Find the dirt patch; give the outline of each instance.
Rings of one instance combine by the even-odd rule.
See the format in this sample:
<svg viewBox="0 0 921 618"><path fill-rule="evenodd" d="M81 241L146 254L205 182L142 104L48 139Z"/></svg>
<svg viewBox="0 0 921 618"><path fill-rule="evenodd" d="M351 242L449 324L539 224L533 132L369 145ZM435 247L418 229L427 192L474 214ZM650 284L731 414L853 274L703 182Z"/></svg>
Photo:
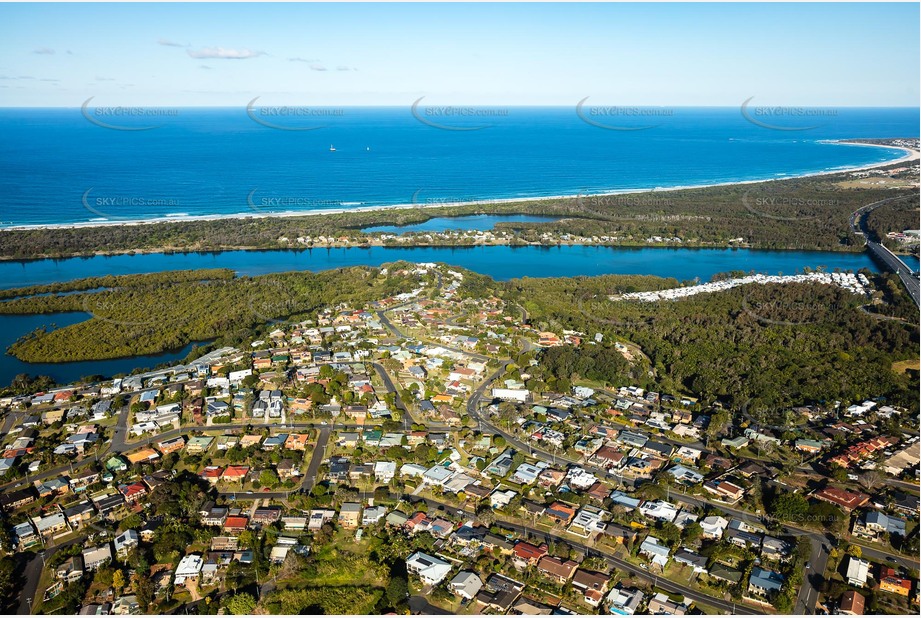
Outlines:
<svg viewBox="0 0 921 618"><path fill-rule="evenodd" d="M892 371L900 374L905 373L909 370L921 370L921 359L910 359L908 360L900 361L892 363Z"/></svg>

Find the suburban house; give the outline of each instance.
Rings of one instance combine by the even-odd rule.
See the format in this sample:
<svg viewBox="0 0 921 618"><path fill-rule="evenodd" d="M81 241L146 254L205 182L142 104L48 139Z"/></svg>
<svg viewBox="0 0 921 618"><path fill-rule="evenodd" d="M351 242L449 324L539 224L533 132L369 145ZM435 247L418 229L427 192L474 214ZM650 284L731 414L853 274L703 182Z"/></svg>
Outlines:
<svg viewBox="0 0 921 618"><path fill-rule="evenodd" d="M469 600L474 598L483 586L483 583L477 574L469 571L461 571L448 583L448 589L456 595Z"/></svg>
<svg viewBox="0 0 921 618"><path fill-rule="evenodd" d="M544 555L537 564L538 571L550 578L555 580L562 584L566 582L571 578L580 564L571 560L563 560L554 556Z"/></svg>
<svg viewBox="0 0 921 618"><path fill-rule="evenodd" d="M850 512L856 508L866 505L870 500L870 496L859 492L853 492L832 487L827 487L814 493L813 497L840 507L846 512Z"/></svg>
<svg viewBox="0 0 921 618"><path fill-rule="evenodd" d="M624 588L619 586L612 589L608 595L606 602L608 608L612 614L623 615L634 615L645 597L644 593L640 590L632 588Z"/></svg>
<svg viewBox="0 0 921 618"><path fill-rule="evenodd" d="M604 573L579 568L575 574L572 581L573 587L584 593L584 602L592 607L598 607L603 599L605 594L610 576Z"/></svg>
<svg viewBox="0 0 921 618"><path fill-rule="evenodd" d="M846 575L847 580L850 585L858 587L866 587L867 581L869 574L871 564L869 562L853 556L849 556L849 560Z"/></svg>
<svg viewBox="0 0 921 618"><path fill-rule="evenodd" d="M445 578L452 569L451 564L429 555L422 552L416 552L407 558L406 563L407 572L417 575L425 585L437 585Z"/></svg>
<svg viewBox="0 0 921 618"><path fill-rule="evenodd" d="M839 614L863 616L864 612L865 602L865 597L860 593L852 590L848 590L843 594L839 603Z"/></svg>
<svg viewBox="0 0 921 618"><path fill-rule="evenodd" d="M884 534L895 535L905 537L906 533L906 521L896 517L890 516L878 511L871 511L856 519L852 531L854 535L860 537L870 540L879 540Z"/></svg>
<svg viewBox="0 0 921 618"><path fill-rule="evenodd" d="M539 547L524 541L520 541L515 544L513 551L513 558L516 564L531 566L535 566L539 561L543 557L548 553L548 546L542 543Z"/></svg>
<svg viewBox="0 0 921 618"><path fill-rule="evenodd" d="M881 565L879 571L879 589L906 597L910 595L912 584L911 580L898 575L896 571L891 566Z"/></svg>
<svg viewBox="0 0 921 618"><path fill-rule="evenodd" d="M204 563L201 556L194 554L190 554L183 557L176 568L174 576L174 581L175 585L184 585L187 579L196 578L200 575Z"/></svg>
<svg viewBox="0 0 921 618"><path fill-rule="evenodd" d="M339 524L345 528L349 528L353 529L358 527L361 522L361 505L358 503L343 503L341 506L338 519Z"/></svg>
<svg viewBox="0 0 921 618"><path fill-rule="evenodd" d="M107 543L97 547L84 549L82 553L84 568L88 571L93 571L111 561L112 557L111 545Z"/></svg>
<svg viewBox="0 0 921 618"><path fill-rule="evenodd" d="M668 562L670 553L669 547L663 545L659 539L650 535L645 538L640 546L639 553L649 558L652 563L664 568Z"/></svg>
<svg viewBox="0 0 921 618"><path fill-rule="evenodd" d="M773 571L760 568L761 567L753 567L749 579L748 591L765 597L770 592L777 592L781 589L784 579L782 575Z"/></svg>

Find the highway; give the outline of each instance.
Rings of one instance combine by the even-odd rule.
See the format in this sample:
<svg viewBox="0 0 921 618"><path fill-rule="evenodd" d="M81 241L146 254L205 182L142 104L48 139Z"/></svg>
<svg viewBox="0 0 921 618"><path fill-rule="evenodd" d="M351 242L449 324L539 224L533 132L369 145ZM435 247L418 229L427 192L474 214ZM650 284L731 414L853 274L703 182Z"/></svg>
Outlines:
<svg viewBox="0 0 921 618"><path fill-rule="evenodd" d="M866 241L866 248L870 254L887 268L898 275L910 296L917 306L921 307L921 294L919 294L919 274L913 271L897 256L879 242L868 228L866 222L866 215L882 205L913 196L904 195L878 201L864 206L851 214L849 223L852 231L855 235L863 236Z"/></svg>
<svg viewBox="0 0 921 618"><path fill-rule="evenodd" d="M919 294L919 278L918 273L913 272L901 259L884 246L876 241L868 240L866 245L871 254L892 271L896 273L906 288L910 296L917 306L921 307L921 294Z"/></svg>

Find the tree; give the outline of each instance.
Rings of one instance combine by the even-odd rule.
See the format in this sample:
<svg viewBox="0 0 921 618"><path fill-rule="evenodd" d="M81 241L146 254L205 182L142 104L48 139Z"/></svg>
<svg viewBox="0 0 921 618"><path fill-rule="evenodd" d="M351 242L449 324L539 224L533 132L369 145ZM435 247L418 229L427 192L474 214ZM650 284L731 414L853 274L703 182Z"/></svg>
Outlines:
<svg viewBox="0 0 921 618"><path fill-rule="evenodd" d="M143 522L139 514L134 513L124 518L124 519L119 522L119 530L123 531L131 529L136 529L140 527L143 523Z"/></svg>
<svg viewBox="0 0 921 618"><path fill-rule="evenodd" d="M777 494L771 502L771 513L780 520L791 522L801 522L805 521L810 509L809 501L799 493L783 492Z"/></svg>
<svg viewBox="0 0 921 618"><path fill-rule="evenodd" d="M395 574L392 575L386 589L386 596L389 603L395 608L405 603L409 593L409 589L407 577L403 574Z"/></svg>
<svg viewBox="0 0 921 618"><path fill-rule="evenodd" d="M682 540L686 543L694 543L701 537L703 530L700 524L696 522L693 522L685 526L682 532Z"/></svg>
<svg viewBox="0 0 921 618"><path fill-rule="evenodd" d="M879 484L882 479L881 474L876 470L868 470L858 476L858 481L867 491L872 493L873 489Z"/></svg>
<svg viewBox="0 0 921 618"><path fill-rule="evenodd" d="M495 514L493 510L489 505L483 504L478 507L476 511L477 519L487 526L488 526L495 522L496 520Z"/></svg>
<svg viewBox="0 0 921 618"><path fill-rule="evenodd" d="M730 419L728 411L724 410L718 410L711 415L710 421L706 429L707 436L712 439L720 435L728 424Z"/></svg>
<svg viewBox="0 0 921 618"><path fill-rule="evenodd" d="M273 488L277 486L279 482L279 478L277 474L274 470L269 469L265 469L260 472L259 481L262 486Z"/></svg>
<svg viewBox="0 0 921 618"><path fill-rule="evenodd" d="M0 599L4 604L8 606L8 602L20 588L21 576L21 570L16 568L16 561L10 556L5 556L0 561Z"/></svg>
<svg viewBox="0 0 921 618"><path fill-rule="evenodd" d="M665 521L660 524L655 534L670 547L673 547L677 544L681 537L681 530L674 523Z"/></svg>
<svg viewBox="0 0 921 618"><path fill-rule="evenodd" d="M255 537L252 531L248 529L241 532L238 536L238 542L241 547L246 548L252 548L255 541Z"/></svg>
<svg viewBox="0 0 921 618"><path fill-rule="evenodd" d="M120 569L114 571L112 575L112 586L115 590L116 594L120 594L121 590L124 588L125 582L124 574Z"/></svg>
<svg viewBox="0 0 921 618"><path fill-rule="evenodd" d="M243 592L234 595L228 598L225 604L226 609L233 615L251 615L256 606L256 600L251 594Z"/></svg>

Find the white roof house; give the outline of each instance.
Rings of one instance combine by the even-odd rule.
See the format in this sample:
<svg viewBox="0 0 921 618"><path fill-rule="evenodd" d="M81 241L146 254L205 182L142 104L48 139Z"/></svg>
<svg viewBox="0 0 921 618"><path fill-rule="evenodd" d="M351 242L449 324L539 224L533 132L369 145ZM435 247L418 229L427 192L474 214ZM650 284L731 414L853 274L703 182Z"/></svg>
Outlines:
<svg viewBox="0 0 921 618"><path fill-rule="evenodd" d="M622 588L618 587L612 589L609 593L607 599L607 604L612 614L627 615L633 615L638 609L644 598L644 594L641 590L630 588Z"/></svg>
<svg viewBox="0 0 921 618"><path fill-rule="evenodd" d="M701 450L686 446L681 446L675 454L678 458L689 461L694 462L698 460L702 453Z"/></svg>
<svg viewBox="0 0 921 618"><path fill-rule="evenodd" d="M106 543L97 547L84 549L82 555L85 569L91 571L106 563L112 559L112 553L110 543Z"/></svg>
<svg viewBox="0 0 921 618"><path fill-rule="evenodd" d="M644 540L640 547L640 553L648 556L653 563L661 566L664 568L667 563L669 558L670 550L667 546L661 544L660 540L652 536L647 536Z"/></svg>
<svg viewBox="0 0 921 618"><path fill-rule="evenodd" d="M644 502L639 508L640 512L645 516L651 518L670 522L674 520L678 512L677 507L663 500L657 500Z"/></svg>
<svg viewBox="0 0 921 618"><path fill-rule="evenodd" d="M720 516L710 516L701 520L700 523L704 537L717 539L722 537L725 530L729 524L728 520Z"/></svg>
<svg viewBox="0 0 921 618"><path fill-rule="evenodd" d="M583 536L588 536L592 534L600 533L604 531L606 527L602 520L607 514L607 512L594 506L587 505L578 511L570 525L569 532Z"/></svg>
<svg viewBox="0 0 921 618"><path fill-rule="evenodd" d="M686 483L692 485L700 483L704 480L704 475L695 469L681 465L676 465L668 470L669 474L674 477L677 481Z"/></svg>
<svg viewBox="0 0 921 618"><path fill-rule="evenodd" d="M502 490L497 489L489 496L490 500L490 505L494 508L502 508L508 505L517 494L518 493L510 489Z"/></svg>
<svg viewBox="0 0 921 618"><path fill-rule="evenodd" d="M473 599L482 587L483 583L478 575L469 571L460 571L448 584L450 590L457 595L467 599Z"/></svg>
<svg viewBox="0 0 921 618"><path fill-rule="evenodd" d="M371 506L364 509L362 516L362 525L373 525L382 519L387 513L387 508L379 505L377 506Z"/></svg>
<svg viewBox="0 0 921 618"><path fill-rule="evenodd" d="M522 485L528 485L535 482L542 469L528 463L522 463L515 471L511 481Z"/></svg>
<svg viewBox="0 0 921 618"><path fill-rule="evenodd" d="M423 483L435 485L441 485L453 476L454 472L448 468L438 465L436 465L427 470L423 475Z"/></svg>
<svg viewBox="0 0 921 618"><path fill-rule="evenodd" d="M862 587L866 586L870 567L870 562L850 556L847 570L847 579L849 584L855 586Z"/></svg>
<svg viewBox="0 0 921 618"><path fill-rule="evenodd" d="M200 555L190 554L183 557L180 561L175 573L175 585L182 585L189 578L198 577L203 567L203 561Z"/></svg>
<svg viewBox="0 0 921 618"><path fill-rule="evenodd" d="M374 471L376 481L387 483L396 475L396 463L392 461L379 461L375 462Z"/></svg>
<svg viewBox="0 0 921 618"><path fill-rule="evenodd" d="M113 542L114 544L116 553L120 555L129 552L131 548L137 546L139 542L139 534L134 529L129 529L120 535L116 536Z"/></svg>
<svg viewBox="0 0 921 618"><path fill-rule="evenodd" d="M422 552L416 552L406 559L406 567L408 572L415 574L427 585L437 585L446 577L451 570L451 564L429 555Z"/></svg>
<svg viewBox="0 0 921 618"><path fill-rule="evenodd" d="M427 471L427 468L418 464L410 463L401 465L400 472L401 476L405 476L420 477Z"/></svg>

